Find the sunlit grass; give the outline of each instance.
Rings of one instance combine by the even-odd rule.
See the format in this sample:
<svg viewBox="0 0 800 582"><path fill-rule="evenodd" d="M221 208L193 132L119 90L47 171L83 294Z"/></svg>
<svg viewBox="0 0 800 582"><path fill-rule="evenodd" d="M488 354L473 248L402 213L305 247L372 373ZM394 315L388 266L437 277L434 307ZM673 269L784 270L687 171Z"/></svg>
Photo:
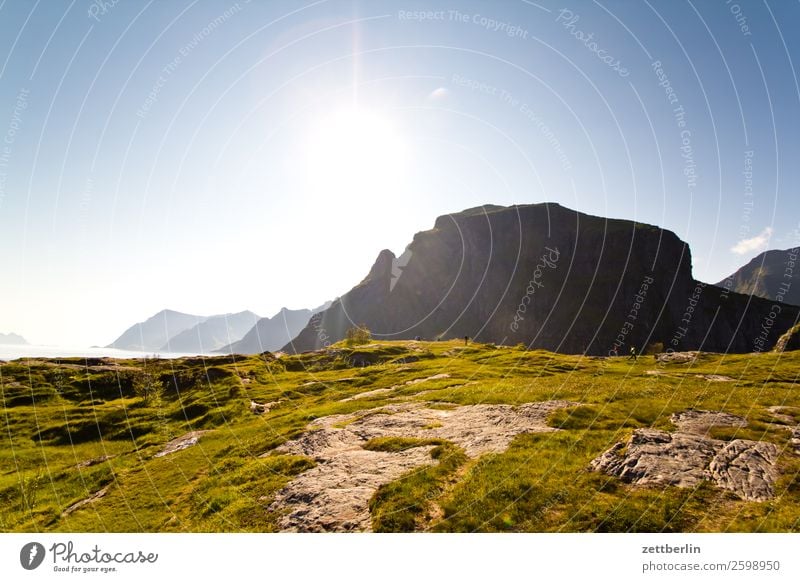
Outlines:
<svg viewBox="0 0 800 582"><path fill-rule="evenodd" d="M800 353L736 355L704 354L692 364L660 364L653 357L601 359L454 341L450 342L378 342L350 348L340 344L323 351L274 359L261 356L106 362L23 360L0 364L0 531L275 531L281 514L269 508L275 493L294 476L313 466L314 460L275 452L280 444L299 436L314 419L369 410L391 403L420 402L435 408L477 404L518 404L556 399L575 401L580 405L555 411L547 421L557 432L518 436L506 452L471 459L447 441L404 438L374 439L365 448L391 452L418 446L432 446L439 463L415 471L377 490L371 504L373 528L380 531L800 531L800 459L789 444L790 428L800 423L800 395L797 390ZM669 416L686 409L721 410L747 418L747 428L712 428L711 437L726 440L741 438L773 442L782 449L775 499L761 503L744 502L708 484L695 489L637 488L587 469L592 459L640 427L674 430ZM169 441L194 430L205 430L196 446L162 457L154 457ZM136 377L145 371L159 381L159 397L147 403L134 392ZM104 495L67 514L69 507L101 491ZM269 413L253 414L250 403L271 404ZM766 409L778 405L789 419L777 418ZM723 382L706 380L711 374L726 377ZM365 399L351 397L381 389Z"/></svg>

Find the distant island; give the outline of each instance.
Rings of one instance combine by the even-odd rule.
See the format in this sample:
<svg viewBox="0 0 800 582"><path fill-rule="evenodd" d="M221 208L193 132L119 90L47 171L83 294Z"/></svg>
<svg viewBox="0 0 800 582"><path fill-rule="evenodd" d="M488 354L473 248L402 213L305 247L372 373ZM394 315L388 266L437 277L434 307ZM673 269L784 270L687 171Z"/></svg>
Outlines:
<svg viewBox="0 0 800 582"><path fill-rule="evenodd" d="M29 345L29 343L21 336L15 333L7 333L9 334L0 333L0 344L7 345Z"/></svg>

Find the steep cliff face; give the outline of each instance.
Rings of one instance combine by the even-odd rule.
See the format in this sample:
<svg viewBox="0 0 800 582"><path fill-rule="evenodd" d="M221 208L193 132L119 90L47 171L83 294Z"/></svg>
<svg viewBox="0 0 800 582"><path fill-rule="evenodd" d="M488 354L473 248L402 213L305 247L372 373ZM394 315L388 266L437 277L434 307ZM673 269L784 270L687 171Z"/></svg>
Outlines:
<svg viewBox="0 0 800 582"><path fill-rule="evenodd" d="M399 259L384 249L366 278L327 310L313 317L309 324L284 350L308 351L342 339L348 327L365 323L378 339L471 337L478 341L526 345L565 353L626 354L631 346L640 349L650 343L663 342L666 349L748 352L768 349L797 318L797 308L731 293L697 282L692 278L690 248L673 233L653 226L586 215L552 203L509 207L481 207L438 218L432 230L418 233Z"/></svg>
<svg viewBox="0 0 800 582"><path fill-rule="evenodd" d="M746 295L753 295L763 298L795 305L800 305L800 263L800 247L782 250L771 250L763 252L725 279L715 286Z"/></svg>

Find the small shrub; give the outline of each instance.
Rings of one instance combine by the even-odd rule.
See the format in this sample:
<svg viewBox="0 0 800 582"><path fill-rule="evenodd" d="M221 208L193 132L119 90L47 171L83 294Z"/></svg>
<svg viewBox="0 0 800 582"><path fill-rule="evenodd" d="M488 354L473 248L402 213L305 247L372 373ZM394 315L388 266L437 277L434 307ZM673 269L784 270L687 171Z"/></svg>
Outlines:
<svg viewBox="0 0 800 582"><path fill-rule="evenodd" d="M147 371L142 371L133 378L133 390L135 395L141 398L146 405L157 403L161 398L165 389L164 384L153 374Z"/></svg>
<svg viewBox="0 0 800 582"><path fill-rule="evenodd" d="M366 344L371 341L371 333L367 327L363 324L346 330L345 342L347 346L353 346Z"/></svg>

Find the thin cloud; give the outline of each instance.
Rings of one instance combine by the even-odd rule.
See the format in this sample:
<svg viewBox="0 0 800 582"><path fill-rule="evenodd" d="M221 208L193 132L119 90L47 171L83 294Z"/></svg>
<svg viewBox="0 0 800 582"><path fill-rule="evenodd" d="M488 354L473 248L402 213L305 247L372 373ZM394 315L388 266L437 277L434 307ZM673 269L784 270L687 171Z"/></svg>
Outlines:
<svg viewBox="0 0 800 582"><path fill-rule="evenodd" d="M760 251L765 249L773 232L772 227L768 227L756 236L748 239L744 239L740 241L730 249L734 254L743 255L756 251Z"/></svg>

